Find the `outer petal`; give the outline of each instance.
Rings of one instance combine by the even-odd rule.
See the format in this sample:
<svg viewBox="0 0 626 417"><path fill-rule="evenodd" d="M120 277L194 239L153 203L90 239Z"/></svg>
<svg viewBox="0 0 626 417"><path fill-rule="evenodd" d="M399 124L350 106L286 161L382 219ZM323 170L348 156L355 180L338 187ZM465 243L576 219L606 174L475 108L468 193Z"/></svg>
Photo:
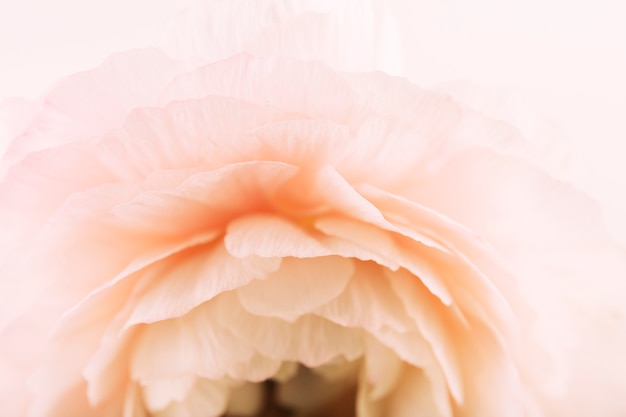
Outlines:
<svg viewBox="0 0 626 417"><path fill-rule="evenodd" d="M114 55L94 70L82 72L67 78L51 91L44 101L39 111L22 135L12 143L6 155L6 163L13 164L28 153L99 135L110 129L120 127L128 112L134 108L157 104L161 92L176 74L194 67L193 62L175 62L156 50L144 49ZM138 76L143 82L136 83Z"/></svg>
<svg viewBox="0 0 626 417"><path fill-rule="evenodd" d="M392 73L400 72L403 61L398 52L395 29L386 7L382 2L346 0L337 1L247 0L226 1L225 0L197 2L179 14L171 23L170 31L167 35L168 51L176 55L185 57L194 56L218 60L243 51L259 56L282 55L305 60L320 60L338 69L350 71L386 70Z"/></svg>

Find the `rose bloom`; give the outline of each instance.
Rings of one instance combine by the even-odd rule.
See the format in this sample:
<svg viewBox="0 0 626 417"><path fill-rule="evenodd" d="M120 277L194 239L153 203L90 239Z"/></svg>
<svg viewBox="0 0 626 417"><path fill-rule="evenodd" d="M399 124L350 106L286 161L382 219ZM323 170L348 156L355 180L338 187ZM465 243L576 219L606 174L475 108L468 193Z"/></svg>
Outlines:
<svg viewBox="0 0 626 417"><path fill-rule="evenodd" d="M480 101L467 88L451 87L448 92L425 90L405 79L378 72L354 72L372 65L368 59L350 62L340 53L354 38L332 31L351 19L361 22L362 15L315 13L307 6L276 17L276 2L265 2L237 21L242 4L213 3L192 17L202 21L202 31L185 34L186 25L171 38L202 51L200 59L176 60L152 48L114 54L98 68L65 78L39 102L10 109L20 126L4 157L0 185L0 414L8 416L133 416L180 417L294 415L298 416L493 417L623 416L624 361L616 351L624 332L618 292L626 264L624 252L607 237L598 205L557 176L566 160L548 128L531 129ZM233 37L216 41L221 30L232 31Z"/></svg>

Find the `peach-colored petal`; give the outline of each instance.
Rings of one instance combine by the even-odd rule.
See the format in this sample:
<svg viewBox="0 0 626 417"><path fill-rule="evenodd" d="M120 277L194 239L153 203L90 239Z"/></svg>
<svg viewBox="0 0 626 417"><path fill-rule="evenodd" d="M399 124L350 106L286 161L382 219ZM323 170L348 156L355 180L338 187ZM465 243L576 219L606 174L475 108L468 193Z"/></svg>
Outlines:
<svg viewBox="0 0 626 417"><path fill-rule="evenodd" d="M159 236L173 236L197 233L202 230L221 229L232 219L250 212L262 211L271 208L273 195L299 170L294 166L278 162L250 162L230 165L215 170L193 174L175 188L143 192L126 202L118 204L111 210L116 222L128 228ZM181 219L183 212L186 216Z"/></svg>
<svg viewBox="0 0 626 417"><path fill-rule="evenodd" d="M313 367L321 365L338 356L342 355L348 360L354 360L362 354L362 334L360 329L346 329L322 318L310 315L301 317L292 324L279 319L255 316L248 313L239 306L238 300L222 297L220 302L222 310L215 319L222 325L227 326L232 332L237 333L240 343L245 343L256 350L262 355L279 360L299 362L306 366ZM273 329L271 333L266 332L267 327Z"/></svg>
<svg viewBox="0 0 626 417"><path fill-rule="evenodd" d="M155 323L142 329L134 346L130 367L131 377L136 380L144 381L183 374L193 374L212 379L218 379L224 377L234 365L240 361L251 358L254 353L254 349L239 342L234 336L231 330L211 319L212 313L216 308L212 302L200 307L184 317Z"/></svg>
<svg viewBox="0 0 626 417"><path fill-rule="evenodd" d="M343 292L330 302L318 308L314 312L334 322L347 327L359 327L372 331L387 326L399 332L413 330L414 326L401 306L400 301L390 286L380 267L371 263L356 263L353 275Z"/></svg>
<svg viewBox="0 0 626 417"><path fill-rule="evenodd" d="M467 268L464 272L451 275L458 276L470 273L474 276L473 280L455 280L455 285L450 287L451 291L455 291L455 300L461 300L467 295L471 295L482 302L477 303L499 313L489 314L485 318L494 324L494 328L504 332L514 339L517 328L511 306L520 307L514 295L515 288L512 284L512 276L499 266L497 255L489 244L471 230L431 209L374 187L366 186L358 187L361 193L375 203L396 225L397 230L411 238L415 232L410 225L418 224L421 232L429 236L436 236L455 256L451 258L445 251L432 251L425 247L421 250L429 253L430 262L434 265L438 264L453 272L460 267ZM503 294L511 295L511 298L504 298ZM432 267L443 271L442 267ZM445 259L454 260L451 263ZM526 311L518 310L521 314Z"/></svg>
<svg viewBox="0 0 626 417"><path fill-rule="evenodd" d="M449 417L453 414L442 413L434 401L434 394L432 390L431 383L422 370L407 366L396 384L396 388L386 400L388 405L387 414L399 417Z"/></svg>
<svg viewBox="0 0 626 417"><path fill-rule="evenodd" d="M337 235L356 244L366 244L376 252L380 252L383 259L392 259L392 263L382 263L393 270L395 265L406 268L421 279L433 294L437 295L444 303L450 304L452 299L444 280L436 269L435 270L422 254L426 253L427 246L422 247L421 242L411 242L412 246L408 246L397 238L393 239L388 236L380 238L381 231L372 233L371 226L349 221L338 221L331 219L321 219L318 223L319 228L332 235ZM422 241L430 243L430 239L421 237L419 231L415 235ZM396 228L389 226L392 230ZM441 246L434 243L433 245Z"/></svg>
<svg viewBox="0 0 626 417"><path fill-rule="evenodd" d="M132 345L137 339L138 333L137 329L122 332L112 331L108 328L100 342L100 346L96 347L88 361L83 367L82 376L87 383L86 395L93 406L102 406L115 401L119 396L120 388L133 383L129 381L129 373L128 366L132 353Z"/></svg>
<svg viewBox="0 0 626 417"><path fill-rule="evenodd" d="M347 145L351 140L351 133L348 126L325 120L297 119L296 118L287 121L271 123L249 131L249 138L245 139L245 148L241 153L252 159L273 160L287 162L306 170L312 170L328 164L334 165L343 158L347 157Z"/></svg>
<svg viewBox="0 0 626 417"><path fill-rule="evenodd" d="M99 287L94 289L90 294L86 294L84 298L71 309L66 312L60 321L60 332L72 333L76 327L84 326L91 318L85 315L86 311L93 310L101 313L110 308L115 311L114 305L122 305L128 295L116 294L120 289L116 288L117 284L130 277L131 284L126 284L123 291L128 292L133 288L137 280L144 275L151 275L151 265L157 265L165 259L186 249L195 247L211 241L216 237L216 232L208 232L182 241L156 248L152 251L143 254L135 259L114 277L110 280L102 283Z"/></svg>
<svg viewBox="0 0 626 417"><path fill-rule="evenodd" d="M420 333L429 344L436 358L441 365L447 380L452 395L457 402L462 402L465 395L462 380L459 361L455 351L458 339L446 329L455 318L435 299L425 292L424 286L412 275L402 271L389 273L389 279L393 289L401 300L407 312L415 321Z"/></svg>
<svg viewBox="0 0 626 417"><path fill-rule="evenodd" d="M142 386L143 395L146 406L151 412L161 410L168 406L170 402L176 401L181 403L187 396L196 383L197 378L191 375L185 375L178 377L173 377L160 379L147 382Z"/></svg>
<svg viewBox="0 0 626 417"><path fill-rule="evenodd" d="M126 392L123 403L123 417L149 417L148 411L145 407L141 394L140 388L138 384L132 383L126 388Z"/></svg>
<svg viewBox="0 0 626 417"><path fill-rule="evenodd" d="M511 357L506 352L502 352L498 341L490 335L490 330L479 324L464 333L456 329L459 338L465 338L469 343L459 345L459 362L464 369L467 394L463 403L458 405L458 413L462 415L475 415L479 410L489 415L507 415L520 417L525 415L525 407L524 400L521 390L521 382L517 367ZM488 391L483 389L489 385Z"/></svg>
<svg viewBox="0 0 626 417"><path fill-rule="evenodd" d="M337 297L344 289L348 283L354 271L353 260L335 256L329 257L301 258L284 258L278 270L269 274L261 280L256 280L237 290L237 296L244 309L253 314L280 318L286 321L292 321Z"/></svg>
<svg viewBox="0 0 626 417"><path fill-rule="evenodd" d="M178 416L199 417L217 417L222 415L227 406L228 398L228 388L207 379L198 378L195 382L185 397L178 401L174 400L165 407L157 406L157 403L151 403L148 399L151 397L146 397L147 407L157 417L174 417ZM162 401L163 397L159 397L157 392L153 400ZM151 384L147 384L148 391L144 387L144 392L149 392ZM166 395L171 393L164 392Z"/></svg>
<svg viewBox="0 0 626 417"><path fill-rule="evenodd" d="M405 365L393 351L380 343L372 337L367 339L366 349L364 357L366 378L367 384L371 386L371 390L368 394L369 399L375 401L386 396L395 388L402 373Z"/></svg>
<svg viewBox="0 0 626 417"><path fill-rule="evenodd" d="M181 252L158 265L145 285L146 288L137 295L137 301L132 301L133 307L125 326L130 326L139 323L149 323L182 316L195 307L223 292L241 287L255 279L264 279L278 269L281 264L280 258L262 258L254 256L243 258L235 258L226 251L221 243L213 245L196 246L187 251Z"/></svg>
<svg viewBox="0 0 626 417"><path fill-rule="evenodd" d="M244 257L255 255L265 257L283 257L287 256L308 257L329 255L333 254L298 225L275 216L261 215L242 217L230 223L224 240L226 248L233 256Z"/></svg>

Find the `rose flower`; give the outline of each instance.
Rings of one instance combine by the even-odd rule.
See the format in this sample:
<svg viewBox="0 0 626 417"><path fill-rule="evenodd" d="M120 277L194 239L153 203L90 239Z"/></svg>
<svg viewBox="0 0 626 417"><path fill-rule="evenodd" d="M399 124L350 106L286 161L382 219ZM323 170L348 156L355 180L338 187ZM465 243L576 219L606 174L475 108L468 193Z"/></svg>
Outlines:
<svg viewBox="0 0 626 417"><path fill-rule="evenodd" d="M224 59L176 61L153 49L116 53L99 68L68 77L48 94L6 152L0 186L1 276L0 360L3 416L190 416L321 415L471 417L604 415L618 416L622 410L613 397L621 382L605 369L588 369L579 362L583 354L602 352L597 345L577 339L604 315L593 307L607 301L605 290L589 286L595 279L610 282L624 267L623 253L605 236L598 208L581 193L542 168L535 143L510 124L487 115L445 93L424 90L405 79L378 72L343 72L319 62L269 54L236 54Z"/></svg>

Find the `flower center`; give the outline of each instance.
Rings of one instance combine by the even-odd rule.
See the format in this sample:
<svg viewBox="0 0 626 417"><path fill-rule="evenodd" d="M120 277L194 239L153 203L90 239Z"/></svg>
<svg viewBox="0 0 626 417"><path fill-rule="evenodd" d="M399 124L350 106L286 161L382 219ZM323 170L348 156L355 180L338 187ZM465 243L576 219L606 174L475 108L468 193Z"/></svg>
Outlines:
<svg viewBox="0 0 626 417"><path fill-rule="evenodd" d="M301 366L295 376L284 382L272 379L262 382L261 386L263 393L262 403L257 412L249 417L356 417L356 395L357 391L355 375L351 373L330 379L325 375L321 375L312 370ZM244 417L236 414L228 414L224 417Z"/></svg>

